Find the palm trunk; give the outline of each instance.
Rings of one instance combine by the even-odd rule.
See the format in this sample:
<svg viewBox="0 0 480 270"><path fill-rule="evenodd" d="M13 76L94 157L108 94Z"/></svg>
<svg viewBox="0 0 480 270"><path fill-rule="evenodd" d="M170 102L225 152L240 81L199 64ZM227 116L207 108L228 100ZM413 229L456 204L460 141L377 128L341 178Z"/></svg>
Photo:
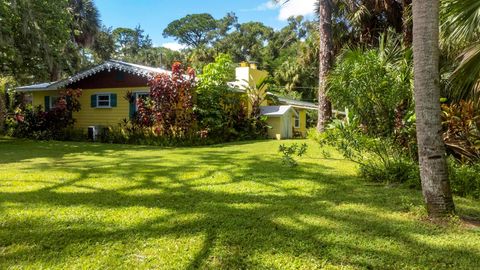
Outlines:
<svg viewBox="0 0 480 270"><path fill-rule="evenodd" d="M318 113L317 130L321 132L325 130L326 125L332 116L332 111L331 104L326 96L327 82L327 76L332 67L333 61L332 20L332 4L331 0L318 0L320 45L319 63L319 78L318 101Z"/></svg>
<svg viewBox="0 0 480 270"><path fill-rule="evenodd" d="M411 4L412 6L412 0L403 0L402 3L402 9L403 7L402 16L402 21L403 27L402 25L403 38L404 46L409 47L411 46L412 42L412 26L413 28L411 17L412 10Z"/></svg>
<svg viewBox="0 0 480 270"><path fill-rule="evenodd" d="M442 132L441 123L439 76L439 0L422 0L413 2L413 19L414 79L415 99L416 103L415 107L417 122L417 133L419 161L423 195L426 203L429 216L433 218L442 217L454 213L454 205L451 193L446 162L445 146L441 136Z"/></svg>

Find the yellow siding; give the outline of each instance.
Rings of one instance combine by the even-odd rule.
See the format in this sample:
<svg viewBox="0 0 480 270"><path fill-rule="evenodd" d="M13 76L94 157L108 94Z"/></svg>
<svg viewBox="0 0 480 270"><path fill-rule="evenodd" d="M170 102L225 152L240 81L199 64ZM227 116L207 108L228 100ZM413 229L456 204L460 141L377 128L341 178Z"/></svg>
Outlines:
<svg viewBox="0 0 480 270"><path fill-rule="evenodd" d="M32 92L32 103L33 107L42 106L42 109L45 110L45 96L59 96L59 91L40 91L36 92Z"/></svg>
<svg viewBox="0 0 480 270"><path fill-rule="evenodd" d="M268 129L268 137L270 138L277 139L281 139L281 133L283 125L283 122L281 121L281 117L269 117L266 122L271 128Z"/></svg>
<svg viewBox="0 0 480 270"><path fill-rule="evenodd" d="M85 128L92 125L115 126L123 120L129 118L129 102L124 98L128 91L136 92L137 91L149 91L147 87L142 88L129 88L95 89L82 90L82 95L79 99L81 106L81 110L78 112L74 112L73 117L76 121L75 126L78 128ZM113 108L91 108L91 95L98 94L101 93L108 93L117 94L117 106Z"/></svg>
<svg viewBox="0 0 480 270"><path fill-rule="evenodd" d="M114 126L121 122L124 119L129 119L129 102L124 97L128 91L137 92L145 92L150 90L146 87L135 88L122 88L100 89L85 89L82 91L82 95L79 99L81 106L81 111L73 113L73 117L76 121L75 126L77 128L86 128L93 125ZM91 95L98 94L100 93L111 93L117 94L117 106L112 108L91 108ZM44 100L45 96L57 96L59 91L41 91L37 92L33 92L33 105L36 106L41 105L44 109Z"/></svg>
<svg viewBox="0 0 480 270"><path fill-rule="evenodd" d="M299 128L295 128L293 129L297 132L301 132L302 136L302 137L306 137L306 130L307 132L306 125L306 111L305 109L295 108L295 109L298 113L299 114L300 126ZM294 127L295 123L295 117L293 117L292 120L292 124Z"/></svg>

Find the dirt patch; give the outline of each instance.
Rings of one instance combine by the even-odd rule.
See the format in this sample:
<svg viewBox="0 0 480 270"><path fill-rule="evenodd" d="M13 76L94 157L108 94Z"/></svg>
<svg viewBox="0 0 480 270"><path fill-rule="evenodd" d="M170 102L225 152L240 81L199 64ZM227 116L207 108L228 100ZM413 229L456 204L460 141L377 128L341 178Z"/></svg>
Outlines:
<svg viewBox="0 0 480 270"><path fill-rule="evenodd" d="M470 217L468 216L464 216L460 218L463 226L466 228L473 229L479 229L480 227L480 219L478 218Z"/></svg>

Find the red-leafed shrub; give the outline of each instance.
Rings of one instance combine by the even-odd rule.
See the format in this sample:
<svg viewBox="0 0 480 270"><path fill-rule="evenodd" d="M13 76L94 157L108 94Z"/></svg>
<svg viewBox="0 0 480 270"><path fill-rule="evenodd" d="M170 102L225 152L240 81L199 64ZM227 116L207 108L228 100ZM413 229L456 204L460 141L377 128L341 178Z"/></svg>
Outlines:
<svg viewBox="0 0 480 270"><path fill-rule="evenodd" d="M137 120L141 125L154 128L155 133L161 136L174 137L184 137L194 132L195 118L193 111L193 97L195 85L195 71L189 67L186 71L180 63L177 62L172 65L172 74L157 74L149 83L150 90L149 103L142 100L137 100Z"/></svg>
<svg viewBox="0 0 480 270"><path fill-rule="evenodd" d="M76 112L80 110L80 104L78 100L82 93L81 89L69 89L60 91L60 94L53 107L46 111L43 110L42 105L35 108L17 109L15 116L12 118L13 124L11 128L11 134L16 137L48 140L53 139L65 139L66 129L72 127L75 121L72 116L72 112Z"/></svg>

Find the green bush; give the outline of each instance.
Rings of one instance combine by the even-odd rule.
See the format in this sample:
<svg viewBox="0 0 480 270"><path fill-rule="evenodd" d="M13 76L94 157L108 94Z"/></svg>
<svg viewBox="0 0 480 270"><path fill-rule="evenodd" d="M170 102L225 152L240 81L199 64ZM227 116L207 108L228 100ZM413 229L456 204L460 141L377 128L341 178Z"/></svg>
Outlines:
<svg viewBox="0 0 480 270"><path fill-rule="evenodd" d="M279 152L282 153L282 164L287 166L290 167L296 167L298 164L296 160L295 161L294 156L301 157L307 152L308 147L306 143L299 145L295 143L289 146L283 144L279 146Z"/></svg>
<svg viewBox="0 0 480 270"><path fill-rule="evenodd" d="M345 158L358 164L359 171L359 175L368 181L384 183L397 183L405 185L411 188L421 188L421 183L418 163L414 157L401 150L399 146L394 143L394 141L387 138L372 138L365 135L354 128L336 120L332 124L327 131L323 133L319 133L314 130L308 131L309 137L317 141L323 146L328 145L333 147L341 153ZM453 194L464 197L480 198L480 163L471 163L463 164L451 156L449 159L449 176Z"/></svg>
<svg viewBox="0 0 480 270"><path fill-rule="evenodd" d="M457 195L465 197L470 197L478 199L480 198L480 163L470 164L460 164L452 158L449 161L449 173L452 192Z"/></svg>
<svg viewBox="0 0 480 270"><path fill-rule="evenodd" d="M399 183L404 184L411 188L420 188L420 176L418 166L415 162L406 158L401 158L397 160L390 160L387 162L381 162L381 159L372 158L365 161L365 163L359 165L360 176L368 180L373 181L387 183Z"/></svg>
<svg viewBox="0 0 480 270"><path fill-rule="evenodd" d="M328 96L336 108L347 108L358 117L360 124L366 133L375 136L390 136L396 128L396 119L404 117L406 113L413 108L412 95L412 58L410 49L401 50L396 42L392 42L388 47L384 46L377 49L364 50L360 49L347 49L339 56L336 64L329 77L328 83L329 85Z"/></svg>
<svg viewBox="0 0 480 270"><path fill-rule="evenodd" d="M338 150L345 158L358 164L360 175L369 181L387 183L401 183L413 187L419 187L420 180L418 166L416 162L408 155L400 149L393 139L385 138L372 138L364 134L353 126L338 120L334 120L325 133L321 133L310 131L308 136L318 142L323 146L327 145L331 146Z"/></svg>

